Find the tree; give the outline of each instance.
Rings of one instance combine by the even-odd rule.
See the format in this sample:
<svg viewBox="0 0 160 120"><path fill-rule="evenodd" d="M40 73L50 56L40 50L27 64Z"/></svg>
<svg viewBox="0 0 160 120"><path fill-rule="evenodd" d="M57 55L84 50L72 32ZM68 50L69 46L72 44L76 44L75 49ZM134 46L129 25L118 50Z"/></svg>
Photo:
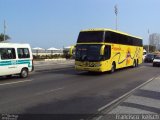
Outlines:
<svg viewBox="0 0 160 120"><path fill-rule="evenodd" d="M0 36L0 42L4 41L4 34L1 33ZM5 40L7 40L11 38L7 35L5 35Z"/></svg>
<svg viewBox="0 0 160 120"><path fill-rule="evenodd" d="M149 52L155 52L156 51L156 47L152 45L149 45ZM148 45L144 45L143 47L147 52L148 50Z"/></svg>

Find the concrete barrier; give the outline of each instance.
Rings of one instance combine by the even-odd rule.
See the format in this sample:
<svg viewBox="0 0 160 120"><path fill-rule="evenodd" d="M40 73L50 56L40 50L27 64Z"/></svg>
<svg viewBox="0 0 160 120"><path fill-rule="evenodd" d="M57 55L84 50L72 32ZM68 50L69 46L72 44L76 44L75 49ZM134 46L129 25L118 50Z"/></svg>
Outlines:
<svg viewBox="0 0 160 120"><path fill-rule="evenodd" d="M44 59L44 61L66 61L66 58L60 58L58 59Z"/></svg>

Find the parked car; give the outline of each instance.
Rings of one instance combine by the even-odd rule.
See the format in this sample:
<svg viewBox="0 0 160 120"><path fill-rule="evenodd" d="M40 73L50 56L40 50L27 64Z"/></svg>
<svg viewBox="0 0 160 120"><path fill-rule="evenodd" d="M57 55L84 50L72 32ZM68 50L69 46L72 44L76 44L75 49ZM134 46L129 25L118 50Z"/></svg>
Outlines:
<svg viewBox="0 0 160 120"><path fill-rule="evenodd" d="M153 62L154 59L156 55L151 53L150 53L146 55L144 59L144 62L151 62L149 63Z"/></svg>
<svg viewBox="0 0 160 120"><path fill-rule="evenodd" d="M145 49L143 49L143 62L145 58L147 53Z"/></svg>
<svg viewBox="0 0 160 120"><path fill-rule="evenodd" d="M153 67L158 66L160 66L160 56L156 56L153 61Z"/></svg>

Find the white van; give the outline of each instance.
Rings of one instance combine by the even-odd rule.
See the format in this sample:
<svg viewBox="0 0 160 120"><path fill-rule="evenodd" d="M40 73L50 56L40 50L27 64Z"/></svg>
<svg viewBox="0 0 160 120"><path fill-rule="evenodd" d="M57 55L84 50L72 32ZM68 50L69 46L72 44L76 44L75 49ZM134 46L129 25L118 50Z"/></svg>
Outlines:
<svg viewBox="0 0 160 120"><path fill-rule="evenodd" d="M27 77L29 72L33 71L34 67L33 66L33 58L31 48L29 44L24 44L8 43L0 43L0 76L6 76L10 77L15 74L19 74L21 76L19 77L25 78Z"/></svg>

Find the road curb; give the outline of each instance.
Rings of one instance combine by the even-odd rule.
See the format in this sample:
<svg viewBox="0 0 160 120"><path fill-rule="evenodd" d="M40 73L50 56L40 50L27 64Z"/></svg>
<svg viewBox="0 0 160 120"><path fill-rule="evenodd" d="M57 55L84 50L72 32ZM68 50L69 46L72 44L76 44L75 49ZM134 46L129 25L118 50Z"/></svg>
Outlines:
<svg viewBox="0 0 160 120"><path fill-rule="evenodd" d="M102 116L105 115L112 110L126 99L130 96L132 95L132 93L146 85L157 78L159 75L158 73L157 75L154 75L156 76L152 78L143 83L130 91L121 96L107 104L103 106L97 110L97 114L91 118L89 119L95 120L99 120L104 117Z"/></svg>

